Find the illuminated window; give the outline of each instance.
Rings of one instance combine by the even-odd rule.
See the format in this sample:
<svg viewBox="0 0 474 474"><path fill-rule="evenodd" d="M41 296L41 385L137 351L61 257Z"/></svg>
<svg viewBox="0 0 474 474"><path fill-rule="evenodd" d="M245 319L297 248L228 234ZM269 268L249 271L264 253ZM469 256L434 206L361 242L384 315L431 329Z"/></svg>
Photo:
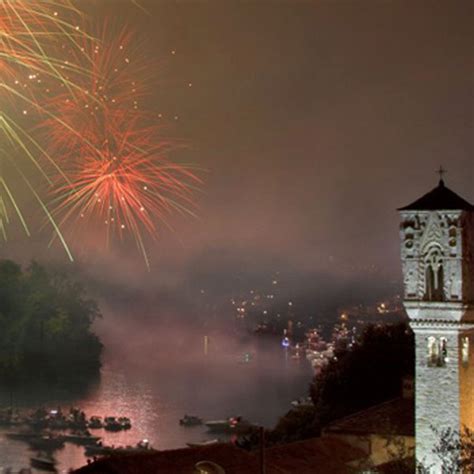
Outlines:
<svg viewBox="0 0 474 474"><path fill-rule="evenodd" d="M469 337L463 337L462 340L461 350L462 352L462 362L465 366L466 365L469 363Z"/></svg>
<svg viewBox="0 0 474 474"><path fill-rule="evenodd" d="M429 366L434 367L443 367L449 360L448 356L447 339L443 337L438 339L431 335L428 339L428 358L427 362Z"/></svg>
<svg viewBox="0 0 474 474"><path fill-rule="evenodd" d="M446 362L449 362L447 346L447 339L445 338L440 338L439 349L440 347L439 354L439 365L440 365L444 366Z"/></svg>
<svg viewBox="0 0 474 474"><path fill-rule="evenodd" d="M428 338L428 365L432 366L436 366L438 362L439 355L438 350L438 344L436 338L432 336L431 336L429 337Z"/></svg>

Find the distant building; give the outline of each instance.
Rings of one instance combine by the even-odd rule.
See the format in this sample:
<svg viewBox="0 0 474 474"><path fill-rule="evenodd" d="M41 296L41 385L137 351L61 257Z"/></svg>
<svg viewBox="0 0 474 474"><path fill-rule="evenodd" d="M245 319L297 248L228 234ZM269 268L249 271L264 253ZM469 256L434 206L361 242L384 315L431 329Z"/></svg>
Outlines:
<svg viewBox="0 0 474 474"><path fill-rule="evenodd" d="M417 460L430 467L431 472L441 472L440 460L432 451L439 441L439 432L449 429L459 432L465 426L474 430L474 361L473 357L474 331L474 207L448 188L441 179L438 186L408 206L399 209L401 220L400 234L401 240L401 254L404 283L404 304L415 336L416 352L415 385L415 428Z"/></svg>

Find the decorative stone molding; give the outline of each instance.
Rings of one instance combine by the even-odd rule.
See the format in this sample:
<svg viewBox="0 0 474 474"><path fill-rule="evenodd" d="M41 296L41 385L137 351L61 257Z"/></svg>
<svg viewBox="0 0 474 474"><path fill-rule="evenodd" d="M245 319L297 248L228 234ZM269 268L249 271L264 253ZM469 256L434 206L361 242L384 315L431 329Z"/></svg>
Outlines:
<svg viewBox="0 0 474 474"><path fill-rule="evenodd" d="M404 303L415 338L416 371L415 390L416 455L417 460L431 466L431 473L441 472L440 461L432 451L439 441L432 427L457 431L464 426L474 429L474 350L474 250L474 207L447 188L441 180L439 186L412 204L400 210L401 223L400 227L401 255L404 289Z"/></svg>

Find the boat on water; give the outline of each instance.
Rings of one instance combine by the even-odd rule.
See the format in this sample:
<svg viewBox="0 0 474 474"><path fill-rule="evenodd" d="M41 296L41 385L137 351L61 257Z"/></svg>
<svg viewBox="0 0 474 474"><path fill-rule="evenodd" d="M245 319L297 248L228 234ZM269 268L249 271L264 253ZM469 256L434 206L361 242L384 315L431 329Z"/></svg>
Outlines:
<svg viewBox="0 0 474 474"><path fill-rule="evenodd" d="M235 417L231 417L227 419L223 420L218 420L205 422L205 424L209 429L209 430L214 432L231 433L238 433L240 434L247 433L256 427L256 425L244 419L240 416Z"/></svg>
<svg viewBox="0 0 474 474"><path fill-rule="evenodd" d="M195 426L200 425L204 422L203 421L202 419L198 417L193 415L189 415L185 414L183 418L179 420L180 425L185 426Z"/></svg>
<svg viewBox="0 0 474 474"><path fill-rule="evenodd" d="M99 416L91 416L87 424L89 429L99 429L103 428L104 425L103 424L102 418Z"/></svg>
<svg viewBox="0 0 474 474"><path fill-rule="evenodd" d="M50 472L57 472L56 467L56 460L50 455L46 453L38 453L37 455L30 458L30 463L32 467Z"/></svg>
<svg viewBox="0 0 474 474"><path fill-rule="evenodd" d="M71 407L69 411L69 415L67 417L68 424L70 429L85 429L87 424L86 413L79 408L75 407Z"/></svg>
<svg viewBox="0 0 474 474"><path fill-rule="evenodd" d="M108 431L119 431L123 429L122 425L119 421L115 416L108 416L104 418L104 429Z"/></svg>
<svg viewBox="0 0 474 474"><path fill-rule="evenodd" d="M51 429L63 430L69 428L69 422L65 415L62 412L60 408L48 411L50 412L45 416L43 418L48 428Z"/></svg>
<svg viewBox="0 0 474 474"><path fill-rule="evenodd" d="M49 452L59 449L64 448L65 441L65 437L60 435L45 434L47 435L38 436L27 441L30 447L36 450L43 450Z"/></svg>
<svg viewBox="0 0 474 474"><path fill-rule="evenodd" d="M97 444L96 443L100 441L100 437L91 435L91 432L87 431L79 431L64 435L64 441L72 443L79 445L84 445L84 446Z"/></svg>
<svg viewBox="0 0 474 474"><path fill-rule="evenodd" d="M23 431L21 432L10 432L5 435L7 438L15 440L23 441L29 444L31 448L41 451L50 451L62 448L68 435L57 435L49 432L39 431Z"/></svg>
<svg viewBox="0 0 474 474"><path fill-rule="evenodd" d="M188 447L199 447L213 445L218 443L221 441L217 438L214 439L206 440L199 442L190 442L186 443Z"/></svg>
<svg viewBox="0 0 474 474"><path fill-rule="evenodd" d="M144 439L139 442L134 446L108 446L104 445L100 442L93 445L89 445L85 447L86 456L106 455L123 454L127 454L147 452L151 452L156 451L151 446L148 440Z"/></svg>
<svg viewBox="0 0 474 474"><path fill-rule="evenodd" d="M132 426L130 418L125 417L108 416L104 418L103 428L108 431L116 431L127 430L131 428Z"/></svg>
<svg viewBox="0 0 474 474"><path fill-rule="evenodd" d="M40 407L28 416L25 417L24 422L34 429L52 429L56 430L75 429L85 429L87 426L85 414L84 412L77 408L71 408L68 415L63 413L60 408L47 411L44 407Z"/></svg>
<svg viewBox="0 0 474 474"><path fill-rule="evenodd" d="M118 421L121 427L121 429L126 430L131 429L131 422L129 418L127 417L120 417L119 416Z"/></svg>

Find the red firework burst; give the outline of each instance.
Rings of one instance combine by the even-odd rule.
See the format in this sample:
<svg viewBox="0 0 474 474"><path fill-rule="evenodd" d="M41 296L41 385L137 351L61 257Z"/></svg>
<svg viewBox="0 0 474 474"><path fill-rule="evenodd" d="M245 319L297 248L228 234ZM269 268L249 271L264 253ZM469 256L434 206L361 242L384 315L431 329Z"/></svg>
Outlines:
<svg viewBox="0 0 474 474"><path fill-rule="evenodd" d="M122 238L131 235L146 258L143 236L144 232L156 238L158 228L157 223L174 211L192 213L194 188L201 182L189 167L175 164L167 157L170 150L177 146L175 141L163 138L163 130L151 116L140 109L139 102L146 94L146 71L151 68L141 56L132 56L131 34L122 30L118 35L103 34L98 42L92 42L86 38L81 53L86 53L94 67L91 75L72 93L63 89L62 93L54 95L48 105L61 119L61 123L47 118L42 125L49 141L49 152L61 158L62 166L71 182L66 184L58 182L54 192L54 213L62 224L70 224L76 235L77 223L99 224L104 229L107 243L114 234Z"/></svg>
<svg viewBox="0 0 474 474"><path fill-rule="evenodd" d="M56 83L56 87L50 87L49 97L45 98L46 109L53 112L51 117L44 116L40 127L47 135L49 151L56 156L62 156L65 160L78 159L92 146L100 148L98 137L107 139L106 134L115 134L111 127L119 123L118 117L122 116L125 121L126 116L139 109L139 102L146 94L150 78L146 71L153 70L140 53L140 48L134 44L132 33L125 29L115 32L113 28L105 26L102 33L96 38L83 36L79 50L71 47L66 53L73 64L85 63L88 74L81 74L82 70L72 74L77 87L72 90L65 88L61 83ZM61 123L54 119L61 116Z"/></svg>
<svg viewBox="0 0 474 474"><path fill-rule="evenodd" d="M70 183L56 188L55 193L59 199L54 213L62 214L62 221L74 220L78 222L82 219L99 222L107 227L107 234L116 233L122 236L127 232L131 232L139 244L141 241L141 231L145 230L154 236L157 230L156 219L163 219L172 211L189 212L189 207L194 207L192 198L194 187L201 182L188 168L172 163L165 155L172 143L156 139L157 129L153 126L140 125L141 115L123 117L123 113L119 111L115 113L109 113L104 136L100 137L100 146L89 147L82 156L69 167Z"/></svg>

